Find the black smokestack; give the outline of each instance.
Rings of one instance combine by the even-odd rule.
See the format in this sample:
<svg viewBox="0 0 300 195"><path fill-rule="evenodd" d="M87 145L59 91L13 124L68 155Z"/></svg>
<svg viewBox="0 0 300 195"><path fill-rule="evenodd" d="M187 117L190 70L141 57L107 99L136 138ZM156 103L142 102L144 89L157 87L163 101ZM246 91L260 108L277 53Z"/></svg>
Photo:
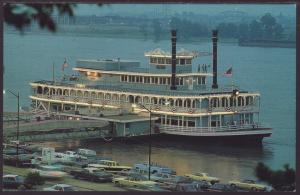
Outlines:
<svg viewBox="0 0 300 195"><path fill-rule="evenodd" d="M216 88L218 88L217 79L217 45L218 37L217 39L218 34L218 30L213 30L212 33L213 49L213 81L212 88L218 89Z"/></svg>
<svg viewBox="0 0 300 195"><path fill-rule="evenodd" d="M171 85L170 89L172 90L176 90L177 89L176 82L176 30L171 30L171 34L172 50L172 70Z"/></svg>

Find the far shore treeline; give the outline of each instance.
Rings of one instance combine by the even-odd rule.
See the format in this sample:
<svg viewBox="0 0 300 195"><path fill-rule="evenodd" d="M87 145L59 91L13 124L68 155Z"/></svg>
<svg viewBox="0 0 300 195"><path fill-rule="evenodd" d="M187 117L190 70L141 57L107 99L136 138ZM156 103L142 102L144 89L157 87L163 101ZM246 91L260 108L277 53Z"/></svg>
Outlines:
<svg viewBox="0 0 300 195"><path fill-rule="evenodd" d="M238 16L234 17L228 17L223 20L217 20L213 17L206 17L198 20L196 16L194 17L187 14L183 16L179 15L158 18L123 16L114 15L110 16L69 16L68 15L58 16L52 15L53 20L57 25L57 29L56 33L77 34L108 37L117 37L149 39L157 41L162 40L169 39L170 28L178 30L178 41L193 41L210 39L211 35L211 30L215 28L219 30L219 35L221 40L237 41L238 39L251 40L280 40L295 41L295 29L292 28L293 24L292 19L285 19L288 17L280 16L276 17L269 13L265 13L264 15L245 19L246 20L237 20ZM39 30L37 23L34 23L23 30L44 33L46 32ZM12 26L6 26L6 30L9 32L17 32Z"/></svg>

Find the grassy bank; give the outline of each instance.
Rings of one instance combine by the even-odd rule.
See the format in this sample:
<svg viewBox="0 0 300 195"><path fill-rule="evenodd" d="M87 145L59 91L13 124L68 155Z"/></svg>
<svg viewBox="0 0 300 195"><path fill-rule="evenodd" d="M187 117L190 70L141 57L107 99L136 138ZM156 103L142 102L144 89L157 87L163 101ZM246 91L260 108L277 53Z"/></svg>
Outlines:
<svg viewBox="0 0 300 195"><path fill-rule="evenodd" d="M113 183L99 183L84 181L75 179L68 177L66 177L61 180L59 180L59 183L63 183L71 185L78 188L96 191L127 191L123 189L115 186ZM15 174L23 176L26 176L30 169L11 167L13 166L8 166L4 165L3 168L3 173L8 174Z"/></svg>

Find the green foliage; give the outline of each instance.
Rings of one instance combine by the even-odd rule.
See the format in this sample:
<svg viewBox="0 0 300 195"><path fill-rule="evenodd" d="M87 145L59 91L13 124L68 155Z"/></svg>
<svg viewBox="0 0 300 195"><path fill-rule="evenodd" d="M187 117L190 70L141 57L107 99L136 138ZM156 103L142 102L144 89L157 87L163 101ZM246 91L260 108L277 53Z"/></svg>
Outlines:
<svg viewBox="0 0 300 195"><path fill-rule="evenodd" d="M218 28L220 32L220 36L228 38L232 38L253 39L271 39L282 38L284 30L281 24L277 23L276 20L271 14L268 13L261 17L259 21L255 20L253 20L250 24L240 23L242 24L228 23L221 23L216 27Z"/></svg>
<svg viewBox="0 0 300 195"><path fill-rule="evenodd" d="M44 178L40 176L40 174L36 172L32 173L33 172L29 172L26 177L25 179L25 183L27 184L36 185L43 185L45 182Z"/></svg>
<svg viewBox="0 0 300 195"><path fill-rule="evenodd" d="M63 3L51 4L34 3L30 4L31 3L23 4L19 4L6 3L4 6L4 22L9 25L11 25L15 27L22 32L25 27L30 25L35 20L41 28L45 28L52 32L56 32L56 25L51 16L55 11L60 15L64 15L66 14L70 16L74 15L73 11L76 6L76 4ZM102 5L98 4L100 6Z"/></svg>
<svg viewBox="0 0 300 195"><path fill-rule="evenodd" d="M272 170L267 166L263 163L259 162L261 163L258 163L255 169L255 173L257 177L261 180L266 182L270 184L277 190L284 191L288 190L292 190L294 189L295 179L295 170L291 168L290 168L288 164L284 165L284 169L275 171Z"/></svg>
<svg viewBox="0 0 300 195"><path fill-rule="evenodd" d="M199 24L199 23L192 22L188 20L184 19L180 19L176 17L171 18L170 27L172 29L176 29L178 30L178 34L177 36L179 40L188 40L192 37L202 37L209 36L210 32L207 27L207 26Z"/></svg>

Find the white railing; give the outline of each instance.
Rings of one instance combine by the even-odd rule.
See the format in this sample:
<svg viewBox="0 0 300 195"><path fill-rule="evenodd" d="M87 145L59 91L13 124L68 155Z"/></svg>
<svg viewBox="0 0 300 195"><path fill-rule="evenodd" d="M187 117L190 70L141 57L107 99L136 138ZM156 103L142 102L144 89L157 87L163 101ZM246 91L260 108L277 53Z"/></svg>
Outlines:
<svg viewBox="0 0 300 195"><path fill-rule="evenodd" d="M260 131L271 130L271 128L265 125L264 125L256 123L254 124L234 125L223 126L217 127L186 127L182 126L166 125L161 125L159 126L160 130L160 132L165 133L170 133L174 134L178 133L191 134L204 134L208 133L209 134L228 133L233 133L238 132L242 133L243 132Z"/></svg>
<svg viewBox="0 0 300 195"><path fill-rule="evenodd" d="M166 105L143 103L146 108L150 109L150 107L153 112L159 112L161 111L166 112L181 113L198 114L202 113L225 112L244 112L242 111L259 112L258 107L250 105L246 106L225 107L221 107L215 108L216 107L206 108L193 108L174 106ZM96 104L104 106L111 106L121 108L130 108L132 107L132 103L116 100L86 97L71 96L55 95L49 95L35 94L35 97L40 98L52 100L56 100L64 102L65 101L69 101L74 103L82 103L91 105Z"/></svg>

